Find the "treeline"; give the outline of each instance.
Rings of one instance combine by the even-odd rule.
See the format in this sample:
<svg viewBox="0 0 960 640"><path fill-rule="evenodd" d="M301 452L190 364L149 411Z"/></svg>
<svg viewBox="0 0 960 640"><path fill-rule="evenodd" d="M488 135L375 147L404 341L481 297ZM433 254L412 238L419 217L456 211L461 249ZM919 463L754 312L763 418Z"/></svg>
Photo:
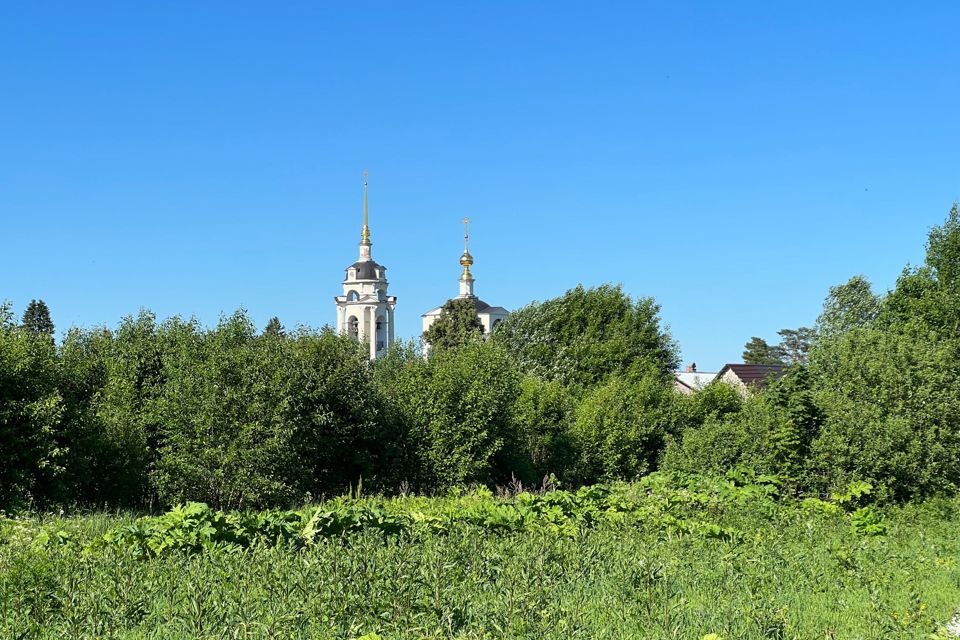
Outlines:
<svg viewBox="0 0 960 640"><path fill-rule="evenodd" d="M47 313L35 303L22 323L15 323L8 304L0 310L0 509L65 506L158 508L191 499L223 508L293 505L358 486L388 493L403 489L431 492L466 484L540 483L546 476L567 486L640 476L657 469L721 473L733 469L776 476L784 493L822 496L856 481L869 481L880 500L903 500L956 490L960 477L960 225L955 205L945 223L930 232L924 266L905 269L893 290L879 297L862 276L831 289L808 347L783 378L752 394L718 383L688 397L673 390L678 351L651 298L633 300L618 287L574 288L559 298L527 305L501 324L490 340L482 339L471 314L451 304L430 335L434 348L426 359L413 343L396 345L372 366L357 343L326 330L285 331L276 319L261 333L241 311L210 329L176 317L159 323L150 312L124 319L116 329L71 329L57 345Z"/></svg>

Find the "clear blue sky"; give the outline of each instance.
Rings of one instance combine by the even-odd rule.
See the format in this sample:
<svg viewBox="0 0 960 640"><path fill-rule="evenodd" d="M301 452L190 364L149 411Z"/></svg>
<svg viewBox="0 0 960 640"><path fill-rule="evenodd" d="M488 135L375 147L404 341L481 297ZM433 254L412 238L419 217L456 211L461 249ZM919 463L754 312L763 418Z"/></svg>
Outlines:
<svg viewBox="0 0 960 640"><path fill-rule="evenodd" d="M288 326L332 324L344 268L357 257L362 170L370 170L373 257L388 267L400 336L417 336L421 314L456 293L462 216L472 217L477 292L488 302L510 308L555 296L578 283L620 282L632 296L655 296L684 356L705 370L738 360L746 339L814 322L828 287L861 272L884 291L907 262L920 262L927 228L942 221L960 191L960 5L954 2L792 3L389 3L64 3L4 2L0 15L0 299L10 299L18 315L34 296L48 301L57 327L109 325L145 306L161 316L194 315L207 324L241 306L262 326L274 314Z"/></svg>

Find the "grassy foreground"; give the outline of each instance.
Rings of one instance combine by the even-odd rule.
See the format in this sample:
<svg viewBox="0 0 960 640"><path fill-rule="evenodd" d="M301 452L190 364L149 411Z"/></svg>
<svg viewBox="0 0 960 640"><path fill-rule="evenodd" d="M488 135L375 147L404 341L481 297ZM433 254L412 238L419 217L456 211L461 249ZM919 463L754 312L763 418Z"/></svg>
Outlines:
<svg viewBox="0 0 960 640"><path fill-rule="evenodd" d="M702 638L712 633L725 640L755 638L946 638L943 627L960 605L960 501L944 499L882 511L855 509L856 494L829 501L779 501L771 484L655 476L641 482L606 489L498 499L482 491L449 498L343 499L300 511L227 516L196 506L171 515L135 522L132 518L101 515L67 518L44 516L0 520L0 638L636 638Z"/></svg>

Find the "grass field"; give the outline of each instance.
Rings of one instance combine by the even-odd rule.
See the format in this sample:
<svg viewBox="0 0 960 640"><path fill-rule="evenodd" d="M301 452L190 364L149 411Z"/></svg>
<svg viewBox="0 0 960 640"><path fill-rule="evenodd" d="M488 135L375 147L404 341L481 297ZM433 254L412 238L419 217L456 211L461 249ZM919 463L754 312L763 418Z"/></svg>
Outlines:
<svg viewBox="0 0 960 640"><path fill-rule="evenodd" d="M0 638L603 638L702 638L712 633L725 640L755 638L946 638L943 627L960 605L960 501L943 499L880 511L857 511L841 497L835 503L780 501L767 485L656 477L607 492L495 498L482 491L446 498L342 499L296 512L228 517L201 509L137 522L131 517L96 514L76 517L35 516L3 520L0 547Z"/></svg>

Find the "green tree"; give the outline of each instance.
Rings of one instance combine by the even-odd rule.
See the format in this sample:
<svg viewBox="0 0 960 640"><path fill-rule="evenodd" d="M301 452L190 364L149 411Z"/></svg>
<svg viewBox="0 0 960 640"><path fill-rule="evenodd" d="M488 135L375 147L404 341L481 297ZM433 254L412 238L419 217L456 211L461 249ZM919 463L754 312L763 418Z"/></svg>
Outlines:
<svg viewBox="0 0 960 640"><path fill-rule="evenodd" d="M852 480L870 480L881 498L900 500L956 489L960 484L960 339L960 298L956 278L960 271L960 221L954 204L944 224L933 228L928 236L926 262L918 268L905 268L894 289L880 300L875 320L855 324L842 333L834 332L820 340L810 355L815 397L827 416L819 438L812 444L813 462L824 490L839 488Z"/></svg>
<svg viewBox="0 0 960 640"><path fill-rule="evenodd" d="M12 303L9 301L0 302L0 329L8 329L13 327L13 318Z"/></svg>
<svg viewBox="0 0 960 640"><path fill-rule="evenodd" d="M58 388L57 355L52 341L26 330L8 327L0 329L0 509L25 506L35 503L45 504L51 496L51 489L63 470L64 451L60 443L60 432L64 405Z"/></svg>
<svg viewBox="0 0 960 640"><path fill-rule="evenodd" d="M444 304L438 317L423 335L423 340L433 348L455 348L480 338L483 334L483 326L477 314L474 300L469 298L453 298Z"/></svg>
<svg viewBox="0 0 960 640"><path fill-rule="evenodd" d="M738 411L731 410L709 414L701 425L684 431L681 439L671 441L663 456L663 468L691 473L723 474L739 466L745 466L757 472L779 476L784 489L792 494L807 491L811 483L809 475L811 444L819 434L824 414L814 401L809 373L803 365L791 368L783 378L775 381L764 391L747 397Z"/></svg>
<svg viewBox="0 0 960 640"><path fill-rule="evenodd" d="M816 338L816 330L806 327L801 327L797 329L783 329L777 332L782 341L774 348L780 355L780 360L786 364L807 364L809 357L809 352Z"/></svg>
<svg viewBox="0 0 960 640"><path fill-rule="evenodd" d="M489 341L466 342L460 349L438 349L429 359L411 358L385 380L383 391L396 410L406 435L411 469L408 478L422 488L441 488L473 482L494 482L509 479L512 472L521 470L515 453L523 448L520 438L513 426L511 410L519 394L520 378L511 360L503 348Z"/></svg>
<svg viewBox="0 0 960 640"><path fill-rule="evenodd" d="M264 329L263 334L264 336L277 337L285 337L286 332L278 317L274 316L268 322Z"/></svg>
<svg viewBox="0 0 960 640"><path fill-rule="evenodd" d="M916 325L880 328L856 328L829 340L815 350L810 364L816 380L816 402L825 409L826 419L820 436L813 444L814 466L823 491L841 488L855 479L874 483L876 496L884 499L903 500L916 496L954 490L960 483L960 379L957 364L960 352L957 340L931 340L928 330Z"/></svg>
<svg viewBox="0 0 960 640"><path fill-rule="evenodd" d="M908 323L921 324L940 339L951 340L960 333L960 287L957 282L960 266L960 216L957 204L953 204L946 222L930 230L924 266L914 269L904 269L894 289L883 300L877 321L882 327Z"/></svg>
<svg viewBox="0 0 960 640"><path fill-rule="evenodd" d="M54 325L51 319L49 308L43 300L31 300L23 314L22 323L23 328L35 334L48 336L52 338L54 333Z"/></svg>
<svg viewBox="0 0 960 640"><path fill-rule="evenodd" d="M782 355L780 351L777 347L769 345L764 339L754 336L745 344L742 356L744 363L749 364L780 364L782 361Z"/></svg>
<svg viewBox="0 0 960 640"><path fill-rule="evenodd" d="M928 267L933 270L934 276L941 287L957 292L960 287L960 205L954 202L944 223L931 229L928 237L925 260Z"/></svg>
<svg viewBox="0 0 960 640"><path fill-rule="evenodd" d="M502 322L492 337L516 359L522 370L543 379L554 380L583 389L600 384L610 376L623 376L635 371L645 371L652 367L666 380L678 366L677 346L667 331L661 325L659 315L660 308L652 298L631 299L619 286L606 285L588 289L581 285L566 292L563 296L542 302L534 302L515 312Z"/></svg>
<svg viewBox="0 0 960 640"><path fill-rule="evenodd" d="M880 300L872 291L869 281L864 276L855 276L847 282L830 288L828 296L824 303L822 311L817 321L817 330L820 335L831 336L845 332L857 327L867 326L877 318L880 308Z"/></svg>
<svg viewBox="0 0 960 640"><path fill-rule="evenodd" d="M523 438L525 449L536 478L540 479L552 473L565 481L572 480L570 473L576 464L577 456L571 430L577 405L575 397L558 381L544 381L528 375L522 380L520 393L514 405L513 412L514 425Z"/></svg>
<svg viewBox="0 0 960 640"><path fill-rule="evenodd" d="M612 377L589 392L577 408L572 433L580 458L576 474L581 482L590 483L602 480L621 479L632 479L653 471L671 433L671 406L679 397L659 375L646 375L639 378Z"/></svg>
<svg viewBox="0 0 960 640"><path fill-rule="evenodd" d="M166 504L196 499L224 508L259 507L297 502L331 491L340 492L361 479L377 482L393 446L387 425L383 425L366 355L357 342L327 330L319 334L302 333L288 340L257 340L253 324L240 311L206 332L191 324L171 324L163 338L168 344L164 359L165 383L156 407L161 423L157 460L152 475L160 500Z"/></svg>
<svg viewBox="0 0 960 640"><path fill-rule="evenodd" d="M145 506L155 502L156 492L150 481L150 472L156 463L163 424L161 400L168 373L166 369L167 354L173 342L171 333L197 330L197 322L185 323L178 319L169 320L161 327L157 325L155 315L143 309L136 317L123 318L116 329L97 336L74 335L65 353L74 355L67 361L75 371L92 365L81 360L85 357L102 360L104 369L102 387L96 390L89 409L85 413L89 419L84 426L85 439L96 444L99 456L91 460L90 470L100 479L87 493L91 501L127 507Z"/></svg>
<svg viewBox="0 0 960 640"><path fill-rule="evenodd" d="M743 360L745 364L805 364L808 359L810 349L816 338L816 332L813 328L801 327L797 329L783 329L777 332L782 341L775 345L771 345L761 338L754 336L744 345Z"/></svg>

